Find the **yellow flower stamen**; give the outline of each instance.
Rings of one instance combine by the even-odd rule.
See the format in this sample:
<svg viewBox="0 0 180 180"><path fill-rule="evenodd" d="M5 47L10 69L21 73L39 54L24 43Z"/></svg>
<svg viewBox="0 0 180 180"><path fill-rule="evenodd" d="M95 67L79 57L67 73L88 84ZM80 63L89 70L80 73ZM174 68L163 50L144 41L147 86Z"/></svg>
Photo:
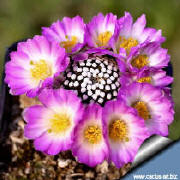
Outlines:
<svg viewBox="0 0 180 180"><path fill-rule="evenodd" d="M87 139L88 143L92 144L96 144L100 142L102 138L102 131L100 127L96 125L91 125L87 127L84 131L84 137L86 141Z"/></svg>
<svg viewBox="0 0 180 180"><path fill-rule="evenodd" d="M132 104L133 109L134 107L137 111L139 116L145 120L151 119L151 117L149 109L146 103L142 101L138 101Z"/></svg>
<svg viewBox="0 0 180 180"><path fill-rule="evenodd" d="M138 45L138 41L135 39L131 37L127 38L120 36L119 39L120 44L120 48L124 48L126 50L127 54L129 54L132 47L134 47Z"/></svg>
<svg viewBox="0 0 180 180"><path fill-rule="evenodd" d="M99 34L97 39L98 41L97 40L97 44L100 48L102 46L106 46L108 42L112 36L112 33L109 31L107 31Z"/></svg>
<svg viewBox="0 0 180 180"><path fill-rule="evenodd" d="M77 44L78 40L79 39L75 36L71 36L71 38L67 36L66 35L66 39L68 40L60 42L60 46L66 49L66 52L70 53L71 52L73 47Z"/></svg>
<svg viewBox="0 0 180 180"><path fill-rule="evenodd" d="M149 63L147 55L138 55L136 58L132 59L131 64L132 66L138 68L139 69L143 68L143 67L148 65Z"/></svg>
<svg viewBox="0 0 180 180"><path fill-rule="evenodd" d="M110 123L109 128L109 136L111 140L115 141L128 142L129 140L128 136L127 138L128 134L128 130L127 125L123 120L117 119L119 120L112 121L112 123Z"/></svg>
<svg viewBox="0 0 180 180"><path fill-rule="evenodd" d="M47 78L48 77L52 76L52 70L50 66L48 65L46 61L42 59L42 60L37 61L39 62L30 61L30 65L32 66L31 70L30 68L31 74L34 79L40 81L38 80L43 80Z"/></svg>
<svg viewBox="0 0 180 180"><path fill-rule="evenodd" d="M150 77L143 77L139 79L138 78L137 82L142 83L151 83L152 82L152 78Z"/></svg>
<svg viewBox="0 0 180 180"><path fill-rule="evenodd" d="M48 130L49 133L60 133L64 132L70 127L71 123L70 117L67 114L63 113L61 114L54 114L54 115L50 120L50 128Z"/></svg>

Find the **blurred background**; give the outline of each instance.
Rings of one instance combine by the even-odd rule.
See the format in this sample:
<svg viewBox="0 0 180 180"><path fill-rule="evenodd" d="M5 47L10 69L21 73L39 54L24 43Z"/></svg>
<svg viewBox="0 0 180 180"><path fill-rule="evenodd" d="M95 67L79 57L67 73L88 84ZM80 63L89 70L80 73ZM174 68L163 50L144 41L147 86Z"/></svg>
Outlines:
<svg viewBox="0 0 180 180"><path fill-rule="evenodd" d="M115 14L119 17L124 15L124 11L128 11L132 14L135 19L143 13L145 13L147 18L147 26L152 27L159 29L162 29L163 34L167 39L163 46L165 48L169 49L169 53L171 56L171 61L173 65L174 69L174 73L173 96L174 97L176 114L175 115L175 120L170 128L170 138L176 139L180 137L180 79L180 69L179 71L180 65L180 0L118 0L46 0L33 0L29 1L21 0L13 0L9 1L5 0L0 0L0 75L3 68L3 63L4 57L7 47L11 45L13 42L32 37L36 34L41 34L41 26L49 26L58 19L62 19L64 16L68 16L72 17L78 15L82 16L87 23L91 18L93 16L100 12L106 13L111 12Z"/></svg>

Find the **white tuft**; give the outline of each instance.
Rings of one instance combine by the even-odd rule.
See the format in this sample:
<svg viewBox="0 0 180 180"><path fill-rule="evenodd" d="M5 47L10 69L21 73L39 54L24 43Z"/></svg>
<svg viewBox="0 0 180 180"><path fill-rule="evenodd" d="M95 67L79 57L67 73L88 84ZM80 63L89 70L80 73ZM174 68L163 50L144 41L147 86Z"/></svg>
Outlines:
<svg viewBox="0 0 180 180"><path fill-rule="evenodd" d="M72 74L71 72L68 72L67 77L69 77L70 78Z"/></svg>
<svg viewBox="0 0 180 180"><path fill-rule="evenodd" d="M66 85L68 85L69 81L67 80L63 83Z"/></svg>
<svg viewBox="0 0 180 180"><path fill-rule="evenodd" d="M113 82L109 79L107 79L107 84L111 84Z"/></svg>
<svg viewBox="0 0 180 180"><path fill-rule="evenodd" d="M86 92L86 88L82 88L81 91L82 93Z"/></svg>
<svg viewBox="0 0 180 180"><path fill-rule="evenodd" d="M101 92L100 95L102 98L106 95L105 94L104 92Z"/></svg>
<svg viewBox="0 0 180 180"><path fill-rule="evenodd" d="M98 100L99 103L102 103L103 101L102 97L101 99L100 97Z"/></svg>
<svg viewBox="0 0 180 180"><path fill-rule="evenodd" d="M106 90L110 90L110 86L108 85L106 85L105 88Z"/></svg>
<svg viewBox="0 0 180 180"><path fill-rule="evenodd" d="M92 94L93 94L91 90L88 90L88 96L92 96Z"/></svg>
<svg viewBox="0 0 180 180"><path fill-rule="evenodd" d="M74 84L75 88L76 87L79 85L78 81L75 81Z"/></svg>
<svg viewBox="0 0 180 180"><path fill-rule="evenodd" d="M76 74L72 74L71 79L74 80L76 79Z"/></svg>
<svg viewBox="0 0 180 180"><path fill-rule="evenodd" d="M109 99L110 100L112 96L111 95L109 92L107 95L107 99Z"/></svg>
<svg viewBox="0 0 180 180"><path fill-rule="evenodd" d="M82 68L78 68L77 71L78 72L82 72Z"/></svg>
<svg viewBox="0 0 180 180"><path fill-rule="evenodd" d="M117 96L117 91L113 91L113 96Z"/></svg>
<svg viewBox="0 0 180 180"><path fill-rule="evenodd" d="M83 76L81 75L77 77L78 80L82 80L83 78Z"/></svg>

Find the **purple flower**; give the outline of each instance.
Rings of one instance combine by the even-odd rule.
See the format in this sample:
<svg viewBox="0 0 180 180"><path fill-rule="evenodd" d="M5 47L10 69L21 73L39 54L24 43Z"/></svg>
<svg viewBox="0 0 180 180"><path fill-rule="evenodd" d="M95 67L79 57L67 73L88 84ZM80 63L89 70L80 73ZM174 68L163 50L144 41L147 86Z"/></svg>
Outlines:
<svg viewBox="0 0 180 180"><path fill-rule="evenodd" d="M132 53L128 56L127 61L128 67L131 69L129 70L135 72L142 71L145 69L156 68L162 68L168 65L170 58L170 57L167 53L167 49L164 49L160 47L158 43L149 43L144 46L145 47L138 48Z"/></svg>
<svg viewBox="0 0 180 180"><path fill-rule="evenodd" d="M167 76L165 71L161 70L162 69L156 70L155 69L150 71L148 70L146 70L140 73L125 73L122 75L120 80L122 85L128 86L129 85L134 82L143 83L149 83L156 87L158 87L165 88L163 87L167 86L173 82L173 77Z"/></svg>
<svg viewBox="0 0 180 180"><path fill-rule="evenodd" d="M165 39L165 38L161 36L161 30L156 31L155 29L151 28L145 28L146 24L146 19L144 14L136 20L136 21L133 25L133 19L130 13L126 12L125 11L125 15L118 20L115 31L114 36L113 36L110 44L116 54L117 53L126 56L130 53L133 48L141 46L145 43L148 42L157 42L162 43Z"/></svg>
<svg viewBox="0 0 180 180"><path fill-rule="evenodd" d="M25 94L30 97L34 97L37 96L41 89L52 84L53 78L57 73L65 70L69 62L69 58L66 57L65 50L59 47L56 42L51 42L53 43L48 42L46 38L42 36L36 36L32 39L28 39L26 42L20 42L17 47L17 51L11 53L11 61L6 64L5 70L6 74L5 81L10 88L10 92L14 95L18 95Z"/></svg>
<svg viewBox="0 0 180 180"><path fill-rule="evenodd" d="M42 34L47 37L48 40L53 42L54 41L58 42L60 45L62 47L66 49L66 52L71 53L78 51L83 47L84 37L85 23L84 25L83 19L79 16L73 17L75 18L64 17L62 21L58 21L52 24L49 28L47 27L43 27L42 30Z"/></svg>
<svg viewBox="0 0 180 180"><path fill-rule="evenodd" d="M42 151L50 155L55 155L62 151L70 149L73 141L74 128L81 118L83 112L83 108L79 98L75 94L74 92L62 89L56 90L44 89L39 96L39 100L41 101L42 105L38 105L32 106L24 110L23 115L26 122L27 123L25 127L24 133L26 138L34 140L34 145L36 150Z"/></svg>
<svg viewBox="0 0 180 180"><path fill-rule="evenodd" d="M88 165L92 167L98 164L103 162L108 156L108 149L104 138L102 120L102 107L96 104L91 104L86 108L82 117L82 119L75 129L76 135L75 133L74 142L72 148L72 152L74 156L77 156L78 161L79 161Z"/></svg>
<svg viewBox="0 0 180 180"><path fill-rule="evenodd" d="M103 110L103 120L106 131L106 133L105 134L109 149L109 161L111 161L119 168L123 166L125 164L129 162L132 162L140 146L143 142L149 135L145 126L143 119L137 116L137 115L133 108L126 106L122 99L120 100L107 102Z"/></svg>
<svg viewBox="0 0 180 180"><path fill-rule="evenodd" d="M127 105L132 107L137 110L139 116L144 119L146 125L150 134L151 135L155 134L165 136L169 135L168 134L168 125L173 122L174 116L174 111L172 111L172 108L173 102L168 98L167 97L161 89L152 86L152 85L145 83L133 83L122 90L121 90L118 96L121 98L123 98Z"/></svg>
<svg viewBox="0 0 180 180"><path fill-rule="evenodd" d="M96 47L94 48L101 47L107 47L109 43L109 41L114 33L115 26L117 18L117 16L116 16L111 13L109 13L105 16L104 17L102 13L100 13L96 16L94 16L87 26L85 36L85 43L87 43L89 47Z"/></svg>

